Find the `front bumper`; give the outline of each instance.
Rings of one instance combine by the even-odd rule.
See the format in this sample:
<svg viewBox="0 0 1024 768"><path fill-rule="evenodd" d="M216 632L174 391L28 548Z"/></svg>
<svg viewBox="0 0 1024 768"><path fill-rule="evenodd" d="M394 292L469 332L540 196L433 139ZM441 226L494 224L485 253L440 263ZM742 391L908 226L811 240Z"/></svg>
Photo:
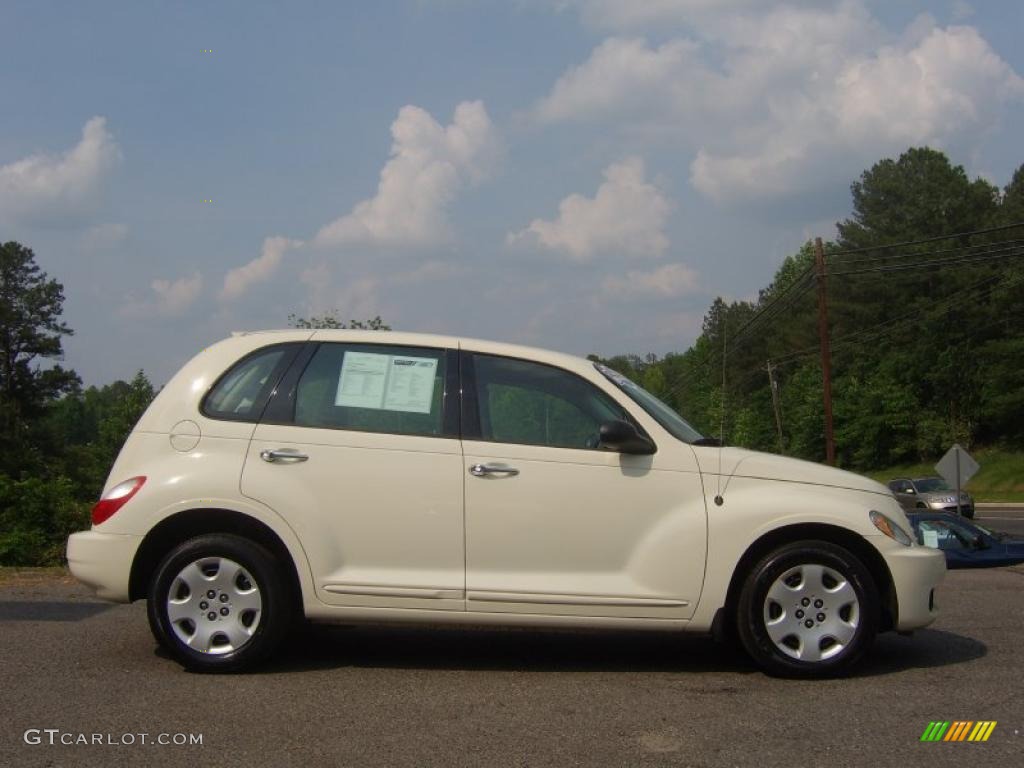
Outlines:
<svg viewBox="0 0 1024 768"><path fill-rule="evenodd" d="M95 590L99 597L117 602L129 602L129 584L132 563L143 537L138 535L111 534L90 530L73 534L68 538L67 557L70 570L75 578Z"/></svg>
<svg viewBox="0 0 1024 768"><path fill-rule="evenodd" d="M946 574L946 560L942 551L920 546L906 547L885 538L885 544L877 543L891 573L897 600L896 630L908 631L924 627L932 623L939 616L933 592Z"/></svg>

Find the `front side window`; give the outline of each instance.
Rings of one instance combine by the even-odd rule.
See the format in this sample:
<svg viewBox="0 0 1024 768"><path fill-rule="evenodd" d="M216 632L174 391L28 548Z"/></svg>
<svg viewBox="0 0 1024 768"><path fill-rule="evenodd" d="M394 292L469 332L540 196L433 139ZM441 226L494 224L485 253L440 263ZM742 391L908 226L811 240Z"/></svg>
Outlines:
<svg viewBox="0 0 1024 768"><path fill-rule="evenodd" d="M245 357L220 378L204 399L201 409L203 414L212 418L242 421L257 421L275 384L297 349L297 345L277 345L260 350Z"/></svg>
<svg viewBox="0 0 1024 768"><path fill-rule="evenodd" d="M318 348L299 380L296 393L294 423L298 426L425 436L443 436L443 416L446 366L444 352L439 349L335 343L325 343Z"/></svg>
<svg viewBox="0 0 1024 768"><path fill-rule="evenodd" d="M582 449L598 449L600 425L613 420L629 420L628 415L616 402L581 377L555 367L512 358L475 354L473 358L481 438L488 441Z"/></svg>

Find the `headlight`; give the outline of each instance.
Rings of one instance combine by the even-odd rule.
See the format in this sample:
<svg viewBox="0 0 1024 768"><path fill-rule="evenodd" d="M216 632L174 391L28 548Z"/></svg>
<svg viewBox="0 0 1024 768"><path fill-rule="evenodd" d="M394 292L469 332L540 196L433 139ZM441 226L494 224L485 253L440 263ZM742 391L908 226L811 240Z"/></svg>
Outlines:
<svg viewBox="0 0 1024 768"><path fill-rule="evenodd" d="M871 521L877 529L890 538L905 546L912 546L912 540L908 533L900 526L882 513L873 510L868 513Z"/></svg>

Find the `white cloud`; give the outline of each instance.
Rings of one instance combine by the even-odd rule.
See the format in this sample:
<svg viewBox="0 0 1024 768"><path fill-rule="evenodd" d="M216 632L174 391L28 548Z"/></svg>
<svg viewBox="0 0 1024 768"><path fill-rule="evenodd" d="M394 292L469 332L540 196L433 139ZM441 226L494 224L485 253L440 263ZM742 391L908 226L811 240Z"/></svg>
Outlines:
<svg viewBox="0 0 1024 768"><path fill-rule="evenodd" d="M140 300L136 295L129 295L124 303L120 314L126 317L141 318L160 316L168 317L181 315L193 305L202 292L204 281L202 276L198 271L189 276L175 280L155 279L150 283L152 293L148 298Z"/></svg>
<svg viewBox="0 0 1024 768"><path fill-rule="evenodd" d="M121 159L121 154L111 134L107 131L105 118L97 116L87 121L82 130L82 138L76 146L61 154L35 154L0 167L0 219L12 221L25 220L47 224L61 224L76 220L96 209L98 192L104 179Z"/></svg>
<svg viewBox="0 0 1024 768"><path fill-rule="evenodd" d="M604 280L602 287L603 293L610 297L625 299L676 298L695 292L698 288L697 272L682 264L667 264L650 272L636 271L629 271L624 277L610 276Z"/></svg>
<svg viewBox="0 0 1024 768"><path fill-rule="evenodd" d="M128 226L122 223L106 223L92 226L82 234L81 239L82 246L89 251L99 251L111 248L126 238L128 233Z"/></svg>
<svg viewBox="0 0 1024 768"><path fill-rule="evenodd" d="M525 229L507 236L508 244L530 242L551 250L565 252L573 261L586 262L599 253L625 254L631 256L661 256L670 245L664 231L671 204L658 188L644 179L644 161L638 157L632 157L609 166L603 172L605 179L592 199L574 193L560 201L558 218L552 220L535 219Z"/></svg>
<svg viewBox="0 0 1024 768"><path fill-rule="evenodd" d="M636 108L649 108L669 95L673 96L669 104L682 97L681 90L688 90L692 81L687 75L697 69L699 46L691 41L677 40L666 43L658 48L649 48L644 39L612 37L601 43L591 54L587 61L563 74L555 83L550 94L541 101L534 110L535 117L543 123L585 118L605 113L626 114Z"/></svg>
<svg viewBox="0 0 1024 768"><path fill-rule="evenodd" d="M346 265L342 280L335 281L336 266L326 260L322 260L300 271L299 280L307 289L306 311L309 317L333 313L341 321L347 323L352 320L366 320L386 313L380 302L379 291L383 284L382 279L372 274L364 274L355 278L351 272L355 265Z"/></svg>
<svg viewBox="0 0 1024 768"><path fill-rule="evenodd" d="M296 249L304 245L301 241L280 237L269 237L264 240L260 256L242 266L229 271L225 276L220 296L222 301L232 301L244 295L254 284L268 280L277 270L285 253L289 250Z"/></svg>
<svg viewBox="0 0 1024 768"><path fill-rule="evenodd" d="M996 128L1009 103L1024 99L1024 82L972 26L939 27L931 16L919 16L898 36L886 31L859 0L823 4L715 3L666 1L650 3L581 3L584 18L602 18L604 26L623 28L675 14L682 18L701 10L700 24L687 27L701 38L676 38L655 46L641 38L611 37L597 46L583 63L566 71L531 111L540 123L591 120L692 153L691 182L703 195L720 201L788 195L822 184L844 182L878 157L924 143L970 156L984 134Z"/></svg>
<svg viewBox="0 0 1024 768"><path fill-rule="evenodd" d="M151 287L156 297L155 311L163 315L180 315L196 301L202 291L203 281L202 275L197 272L191 276L172 281L164 279L152 280Z"/></svg>
<svg viewBox="0 0 1024 768"><path fill-rule="evenodd" d="M962 27L934 28L913 48L886 47L870 58L856 62L845 68L836 81L839 91L831 110L843 135L857 142L879 135L901 142L942 141L952 133L983 128L997 116L993 112L1004 99L1024 96L1024 83L992 49L974 28Z"/></svg>
<svg viewBox="0 0 1024 768"><path fill-rule="evenodd" d="M932 28L915 43L882 47L870 55L853 58L828 80L828 88L806 94L801 102L764 120L762 141L750 149L724 146L712 150L700 148L691 167L691 182L706 196L719 200L777 195L810 185L823 169L837 168L846 175L883 154L901 151L910 145L930 145L942 148L969 144L996 124L1007 102L1024 98L1024 82L990 47L975 29L968 27Z"/></svg>
<svg viewBox="0 0 1024 768"><path fill-rule="evenodd" d="M494 161L498 150L497 134L481 101L461 102L455 110L452 122L443 127L426 110L410 105L403 107L391 127L393 141L390 159L382 169L376 195L357 204L352 211L323 227L316 236L315 244L325 246L360 244L415 246L444 242L451 236L446 211L461 187L482 180Z"/></svg>

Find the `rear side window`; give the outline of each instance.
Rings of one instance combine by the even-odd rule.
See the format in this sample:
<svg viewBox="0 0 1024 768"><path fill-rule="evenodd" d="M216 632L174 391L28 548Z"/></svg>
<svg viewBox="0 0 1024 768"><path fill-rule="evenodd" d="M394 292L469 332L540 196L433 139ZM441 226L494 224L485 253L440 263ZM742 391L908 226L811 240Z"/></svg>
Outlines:
<svg viewBox="0 0 1024 768"><path fill-rule="evenodd" d="M274 387L297 350L297 345L276 345L255 352L242 359L220 378L205 398L201 408L203 414L212 418L242 421L257 421Z"/></svg>
<svg viewBox="0 0 1024 768"><path fill-rule="evenodd" d="M318 348L299 380L296 393L294 424L299 426L423 436L445 436L443 422L446 368L445 351L431 348L325 343Z"/></svg>

